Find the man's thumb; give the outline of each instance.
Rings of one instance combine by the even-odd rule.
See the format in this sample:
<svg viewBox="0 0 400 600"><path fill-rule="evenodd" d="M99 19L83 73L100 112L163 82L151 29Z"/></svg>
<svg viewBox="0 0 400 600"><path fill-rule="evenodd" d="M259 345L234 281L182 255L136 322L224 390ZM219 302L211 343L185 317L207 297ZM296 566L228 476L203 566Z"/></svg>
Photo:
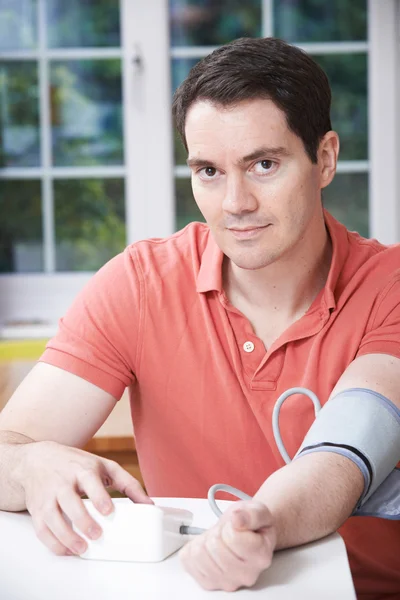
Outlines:
<svg viewBox="0 0 400 600"><path fill-rule="evenodd" d="M258 501L249 501L232 511L231 518L232 525L235 529L242 530L249 530L256 531L262 528L272 526L272 517L270 512L265 505Z"/></svg>

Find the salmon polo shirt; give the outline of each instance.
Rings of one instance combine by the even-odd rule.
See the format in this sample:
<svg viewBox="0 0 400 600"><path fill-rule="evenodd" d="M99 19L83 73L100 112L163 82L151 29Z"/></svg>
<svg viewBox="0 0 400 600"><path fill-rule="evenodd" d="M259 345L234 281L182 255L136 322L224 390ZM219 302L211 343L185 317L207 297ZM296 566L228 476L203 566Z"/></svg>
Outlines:
<svg viewBox="0 0 400 600"><path fill-rule="evenodd" d="M88 283L59 324L58 333L48 344L41 360L76 374L118 398L129 387L132 416L140 465L149 496L206 497L208 488L216 482L228 483L253 495L270 474L284 465L273 436L272 411L278 396L290 387L303 386L315 392L324 405L338 379L356 357L370 353L385 353L400 358L400 245L387 247L349 231L326 212L325 217L333 248L332 262L326 284L305 314L293 324L267 349L255 334L248 319L229 303L222 286L222 255L206 224L193 223L171 237L136 242L106 264ZM345 540L358 593L371 594L368 598L378 598L380 593L400 594L400 522L362 516L350 518L340 531ZM314 419L313 404L305 396L296 395L289 398L280 411L280 426L283 440L290 456L294 456Z"/></svg>

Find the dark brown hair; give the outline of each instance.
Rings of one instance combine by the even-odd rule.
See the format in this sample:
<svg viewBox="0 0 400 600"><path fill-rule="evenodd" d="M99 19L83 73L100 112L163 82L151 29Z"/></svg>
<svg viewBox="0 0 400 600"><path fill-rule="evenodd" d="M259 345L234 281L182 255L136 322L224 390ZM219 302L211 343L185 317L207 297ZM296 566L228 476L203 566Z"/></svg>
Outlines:
<svg viewBox="0 0 400 600"><path fill-rule="evenodd" d="M217 49L197 63L191 70L187 78L175 92L172 110L176 125L186 149L185 127L186 115L191 105L198 100L208 100L218 105L224 106L233 105L245 100L260 98L268 98L285 113L289 129L300 138L311 161L316 164L319 143L326 132L331 130L330 112L331 92L328 79L324 71L307 53L277 38L241 38Z"/></svg>

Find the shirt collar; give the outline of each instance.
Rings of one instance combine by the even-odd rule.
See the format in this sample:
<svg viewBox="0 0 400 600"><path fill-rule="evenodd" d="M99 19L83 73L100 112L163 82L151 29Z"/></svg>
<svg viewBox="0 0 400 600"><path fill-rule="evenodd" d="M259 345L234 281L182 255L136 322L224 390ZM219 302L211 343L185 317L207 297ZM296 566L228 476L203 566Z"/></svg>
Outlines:
<svg viewBox="0 0 400 600"><path fill-rule="evenodd" d="M326 226L332 242L332 259L326 283L324 289L324 298L325 304L328 309L334 309L336 306L336 299L335 294L338 281L349 252L349 241L347 228L333 217L328 211L324 210L324 215Z"/></svg>
<svg viewBox="0 0 400 600"><path fill-rule="evenodd" d="M222 290L222 265L224 256L222 252L215 241L213 236L210 230L208 230L208 238L205 249L201 258L201 265L197 277L196 286L197 292L202 293L215 290L221 292Z"/></svg>
<svg viewBox="0 0 400 600"><path fill-rule="evenodd" d="M348 254L349 248L348 233L346 227L337 221L328 211L324 210L324 218L332 243L332 257L331 264L323 294L325 304L328 309L335 308L336 304L335 293L335 289L343 266ZM223 254L216 243L212 234L209 230L207 243L201 259L201 263L197 279L196 286L197 292L203 293L215 290L222 293L222 270Z"/></svg>

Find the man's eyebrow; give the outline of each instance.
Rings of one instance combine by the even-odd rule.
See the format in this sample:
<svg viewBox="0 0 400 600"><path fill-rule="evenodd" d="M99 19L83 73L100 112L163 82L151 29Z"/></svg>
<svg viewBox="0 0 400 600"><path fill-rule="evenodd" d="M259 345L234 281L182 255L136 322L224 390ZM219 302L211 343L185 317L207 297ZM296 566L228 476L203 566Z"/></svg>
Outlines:
<svg viewBox="0 0 400 600"><path fill-rule="evenodd" d="M188 166L192 168L195 167L207 167L205 166L215 167L215 163L213 161L201 158L191 158L189 157L186 162Z"/></svg>
<svg viewBox="0 0 400 600"><path fill-rule="evenodd" d="M238 164L243 165L254 160L270 157L272 158L289 156L290 153L285 147L279 146L277 147L262 147L258 148L249 154L239 159ZM211 167L216 168L214 161L209 160L198 157L199 158L191 158L189 157L186 162L188 166L192 168Z"/></svg>
<svg viewBox="0 0 400 600"><path fill-rule="evenodd" d="M281 146L275 147L268 147L265 146L258 148L251 153L243 157L239 160L239 164L243 164L259 159L263 158L265 159L270 157L274 158L275 157L282 157L289 156L290 152L286 148Z"/></svg>

